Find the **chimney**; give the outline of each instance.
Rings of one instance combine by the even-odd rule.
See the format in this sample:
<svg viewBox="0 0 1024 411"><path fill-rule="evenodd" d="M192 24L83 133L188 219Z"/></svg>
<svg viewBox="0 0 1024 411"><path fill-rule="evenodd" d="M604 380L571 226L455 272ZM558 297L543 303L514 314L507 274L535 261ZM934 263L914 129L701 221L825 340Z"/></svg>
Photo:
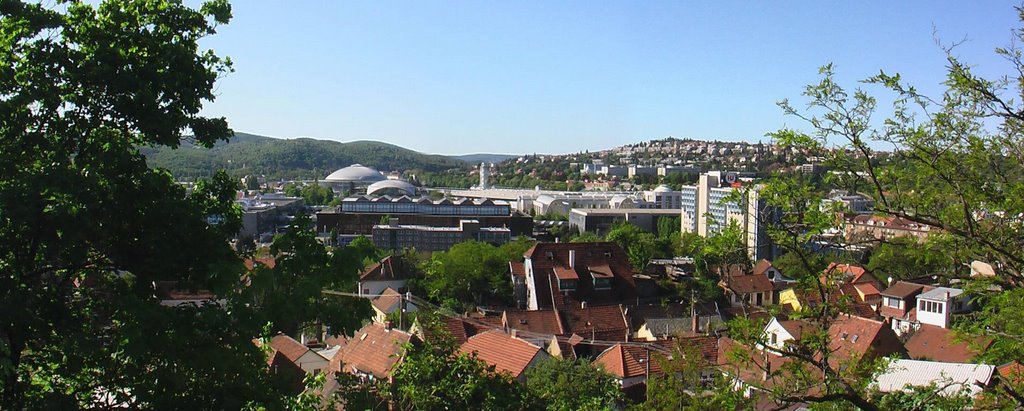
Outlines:
<svg viewBox="0 0 1024 411"><path fill-rule="evenodd" d="M515 329L511 329L510 332L511 337L513 338L517 338L517 330Z"/></svg>
<svg viewBox="0 0 1024 411"><path fill-rule="evenodd" d="M581 304L581 309L586 309L586 301L582 301Z"/></svg>
<svg viewBox="0 0 1024 411"><path fill-rule="evenodd" d="M950 294L947 290L947 292L945 292L945 299L947 302L950 298Z"/></svg>
<svg viewBox="0 0 1024 411"><path fill-rule="evenodd" d="M576 250L570 249L569 252L568 256L569 262L569 268L575 268Z"/></svg>

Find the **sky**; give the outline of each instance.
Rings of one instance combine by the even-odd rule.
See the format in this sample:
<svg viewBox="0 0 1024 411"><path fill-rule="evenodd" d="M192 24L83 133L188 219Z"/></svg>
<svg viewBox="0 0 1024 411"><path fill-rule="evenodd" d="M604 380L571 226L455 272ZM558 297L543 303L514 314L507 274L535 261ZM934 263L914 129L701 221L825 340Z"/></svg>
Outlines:
<svg viewBox="0 0 1024 411"><path fill-rule="evenodd" d="M962 42L953 52L985 76L1008 74L1008 65L992 51L1011 42L1013 29L1021 26L1013 2L917 1L536 1L304 1L234 0L233 21L201 44L234 61L234 71L218 82L215 101L205 106L204 115L225 116L236 131L282 138L309 137L342 141L377 140L423 152L443 154L492 153L514 154L579 152L668 137L753 142L770 140L764 134L785 127L806 129L797 118L785 116L775 102L788 98L799 107L804 86L818 80L818 67L833 62L840 83L849 88L862 87L881 96L879 108L888 108L884 92L857 82L880 71L899 74L927 94L939 95L947 61L935 38L944 43Z"/></svg>

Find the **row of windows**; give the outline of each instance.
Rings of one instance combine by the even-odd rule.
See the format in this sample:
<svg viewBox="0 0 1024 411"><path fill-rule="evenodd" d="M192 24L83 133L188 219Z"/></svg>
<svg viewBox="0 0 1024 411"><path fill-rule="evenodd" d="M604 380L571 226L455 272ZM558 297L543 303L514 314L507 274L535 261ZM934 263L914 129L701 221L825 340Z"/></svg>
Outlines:
<svg viewBox="0 0 1024 411"><path fill-rule="evenodd" d="M922 311L940 314L944 312L944 303L934 302L933 301L921 300L919 306L919 310Z"/></svg>
<svg viewBox="0 0 1024 411"><path fill-rule="evenodd" d="M490 215L501 216L511 214L510 207L506 206L474 206L436 205L426 205L410 203L371 203L367 204L342 204L342 212L349 212L382 213L413 213L447 215Z"/></svg>

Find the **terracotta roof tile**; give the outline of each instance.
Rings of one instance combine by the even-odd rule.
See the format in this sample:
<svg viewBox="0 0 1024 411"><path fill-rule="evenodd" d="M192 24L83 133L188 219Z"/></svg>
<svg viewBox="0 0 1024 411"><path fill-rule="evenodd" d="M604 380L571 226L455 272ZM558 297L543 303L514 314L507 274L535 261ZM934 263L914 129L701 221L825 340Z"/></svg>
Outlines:
<svg viewBox="0 0 1024 411"><path fill-rule="evenodd" d="M462 353L476 353L477 357L487 363L494 366L496 371L508 373L517 379L522 375L533 360L539 355L543 356L547 353L540 347L523 340L516 338L497 330L491 330L471 337L459 348Z"/></svg>
<svg viewBox="0 0 1024 411"><path fill-rule="evenodd" d="M385 378L389 376L392 369L399 361L404 349L403 345L412 341L412 335L397 329L386 329L384 325L376 323L370 323L355 333L332 359L329 368L333 372L364 373L371 374L376 378Z"/></svg>
<svg viewBox="0 0 1024 411"><path fill-rule="evenodd" d="M243 261L245 265L248 270L253 270L257 263L270 269L273 269L276 265L276 260L272 257L261 257L263 258L250 259L248 258Z"/></svg>
<svg viewBox="0 0 1024 411"><path fill-rule="evenodd" d="M282 354L290 361L295 362L307 352L309 351L309 348L289 336L283 334L274 336L271 340L270 345L273 350Z"/></svg>
<svg viewBox="0 0 1024 411"><path fill-rule="evenodd" d="M920 284L913 283L902 281L898 281L879 293L883 296L892 297L903 300L907 300L911 297L924 291L927 286Z"/></svg>
<svg viewBox="0 0 1024 411"><path fill-rule="evenodd" d="M514 261L510 261L510 270L512 275L516 277L526 278L525 266L522 262Z"/></svg>
<svg viewBox="0 0 1024 411"><path fill-rule="evenodd" d="M650 368L650 374L659 374L663 372L658 361L651 361L659 354L651 349L639 346L617 344L603 351L593 362L596 366L600 366L607 372L619 379L623 379L640 376L648 375L648 364Z"/></svg>
<svg viewBox="0 0 1024 411"><path fill-rule="evenodd" d="M757 262L751 270L751 274L756 275L760 275L765 276L768 269L772 268L773 266L771 262L765 259L762 259Z"/></svg>
<svg viewBox="0 0 1024 411"><path fill-rule="evenodd" d="M957 341L954 331L933 325L921 324L919 328L911 333L905 344L907 352L911 359L961 363L969 363L979 353L971 348L969 341ZM991 344L991 340L980 338L972 340L982 348Z"/></svg>
<svg viewBox="0 0 1024 411"><path fill-rule="evenodd" d="M380 311L386 314L389 314L398 310L401 306L403 295L390 287L387 287L379 296L372 299L371 304Z"/></svg>

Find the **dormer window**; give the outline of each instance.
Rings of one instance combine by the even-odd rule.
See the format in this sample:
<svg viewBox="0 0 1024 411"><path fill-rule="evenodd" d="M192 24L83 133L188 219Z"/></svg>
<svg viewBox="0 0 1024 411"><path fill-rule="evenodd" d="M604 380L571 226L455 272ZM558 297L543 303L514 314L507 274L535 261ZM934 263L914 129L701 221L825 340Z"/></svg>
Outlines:
<svg viewBox="0 0 1024 411"><path fill-rule="evenodd" d="M572 291L576 290L577 284L577 280L567 279L558 279L558 283L560 291Z"/></svg>
<svg viewBox="0 0 1024 411"><path fill-rule="evenodd" d="M598 278L594 280L594 288L597 290L606 290L611 288L611 278Z"/></svg>

